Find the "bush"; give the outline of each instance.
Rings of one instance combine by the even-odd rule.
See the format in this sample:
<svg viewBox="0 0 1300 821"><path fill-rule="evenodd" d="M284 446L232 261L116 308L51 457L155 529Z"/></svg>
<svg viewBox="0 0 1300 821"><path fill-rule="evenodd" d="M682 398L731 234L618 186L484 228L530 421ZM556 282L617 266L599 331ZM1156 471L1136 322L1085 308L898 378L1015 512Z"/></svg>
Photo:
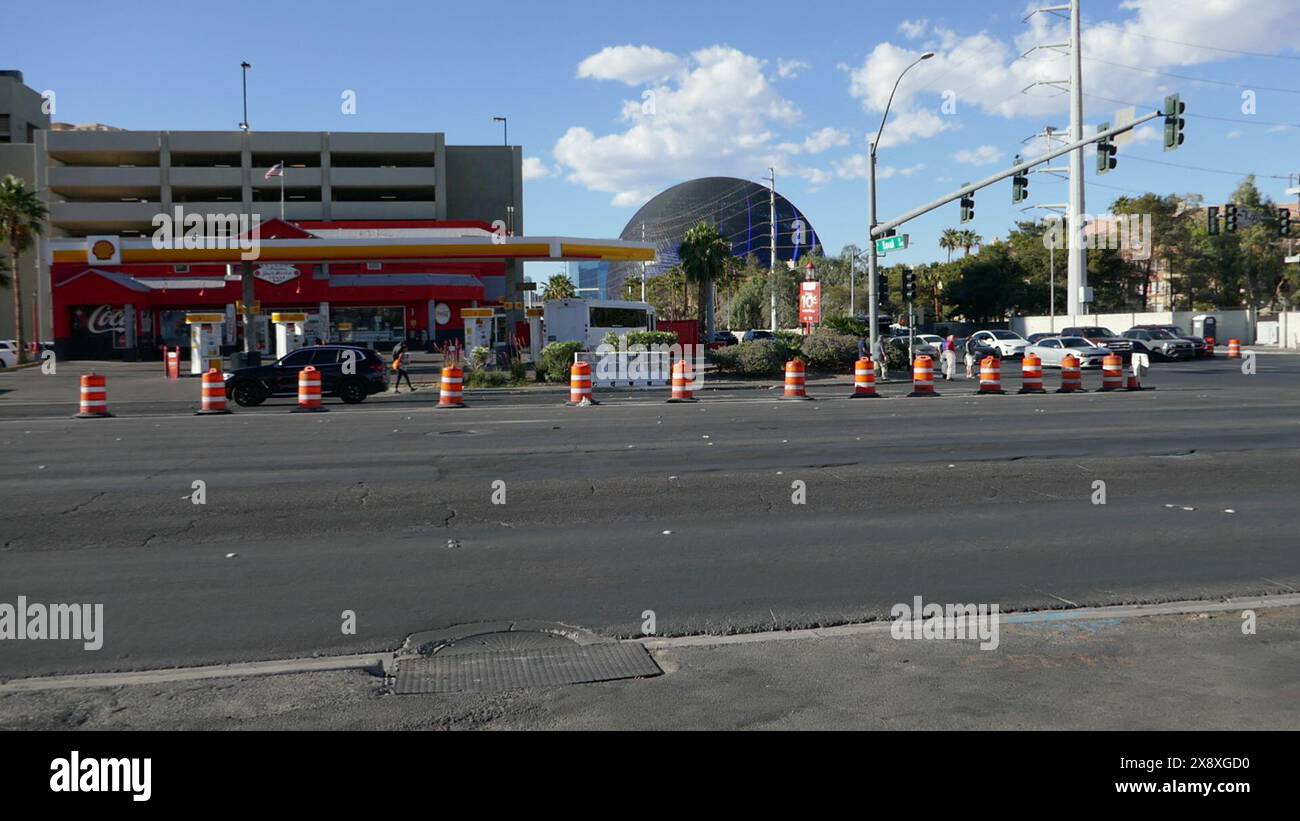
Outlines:
<svg viewBox="0 0 1300 821"><path fill-rule="evenodd" d="M822 323L821 329L832 331L836 333L858 337L867 335L867 323L846 315L840 315L829 318Z"/></svg>
<svg viewBox="0 0 1300 821"><path fill-rule="evenodd" d="M479 369L465 372L465 387L474 388L501 387L510 384L512 380L511 375L503 371Z"/></svg>
<svg viewBox="0 0 1300 821"><path fill-rule="evenodd" d="M678 334L673 331L636 331L625 334L629 347L633 345L642 345L648 347L655 345L673 345L678 343ZM603 337L602 342L616 348L619 347L619 334L611 331Z"/></svg>
<svg viewBox="0 0 1300 821"><path fill-rule="evenodd" d="M512 359L509 366L511 380L517 382L522 382L526 380L527 372L525 364L521 361L517 359Z"/></svg>
<svg viewBox="0 0 1300 821"><path fill-rule="evenodd" d="M743 343L743 345L729 346L713 350L706 350L705 357L707 362L715 366L719 373L736 373L740 372L739 361L740 348L744 345L750 345L755 343Z"/></svg>
<svg viewBox="0 0 1300 821"><path fill-rule="evenodd" d="M574 355L584 349L583 343L576 341L550 343L542 350L539 371L545 374L545 381L559 383L568 383L570 375L570 369L574 361Z"/></svg>
<svg viewBox="0 0 1300 821"><path fill-rule="evenodd" d="M779 340L765 340L767 339L741 343L734 347L736 351L736 368L739 373L749 376L772 376L781 374L789 354Z"/></svg>
<svg viewBox="0 0 1300 821"><path fill-rule="evenodd" d="M782 330L778 330L775 335L778 342L782 345L784 350L791 356L796 355L800 352L805 339L804 335L796 331Z"/></svg>
<svg viewBox="0 0 1300 821"><path fill-rule="evenodd" d="M809 365L818 369L839 371L851 367L858 357L857 336L837 333L831 330L818 329L805 339L802 348L802 356Z"/></svg>

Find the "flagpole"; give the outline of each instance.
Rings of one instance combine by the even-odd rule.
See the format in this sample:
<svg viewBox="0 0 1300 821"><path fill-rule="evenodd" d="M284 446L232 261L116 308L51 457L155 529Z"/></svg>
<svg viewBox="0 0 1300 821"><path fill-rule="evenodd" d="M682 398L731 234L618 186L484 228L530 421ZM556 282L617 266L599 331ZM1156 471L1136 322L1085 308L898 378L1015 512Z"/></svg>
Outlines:
<svg viewBox="0 0 1300 821"><path fill-rule="evenodd" d="M281 171L280 175L281 179L281 221L285 221L285 177L287 170L287 166L283 160L281 160Z"/></svg>

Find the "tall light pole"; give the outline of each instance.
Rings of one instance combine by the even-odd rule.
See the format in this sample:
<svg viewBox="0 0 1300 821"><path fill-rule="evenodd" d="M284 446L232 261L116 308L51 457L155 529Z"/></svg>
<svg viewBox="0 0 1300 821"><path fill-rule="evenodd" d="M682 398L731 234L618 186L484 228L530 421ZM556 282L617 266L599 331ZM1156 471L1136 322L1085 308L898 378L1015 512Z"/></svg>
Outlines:
<svg viewBox="0 0 1300 821"><path fill-rule="evenodd" d="M1084 243L1084 195L1083 148L1071 152L1069 158L1069 205L1067 214L1069 237L1067 249L1067 305L1071 323L1077 322L1076 316L1084 311L1087 280L1087 261ZM1070 105L1070 140L1077 141L1083 138L1083 120L1080 0L1070 0L1071 60Z"/></svg>
<svg viewBox="0 0 1300 821"><path fill-rule="evenodd" d="M252 67L247 61L241 62L243 98L243 118L240 124L240 129L245 132L249 131L249 126L247 110L247 71Z"/></svg>
<svg viewBox="0 0 1300 821"><path fill-rule="evenodd" d="M920 62L934 57L934 52L926 52L904 69L897 78L887 102L876 138L869 145L869 185L870 189L869 210L869 231L868 235L869 253L868 287L869 291L869 332L873 341L878 333L877 253L874 238L871 233L877 225L876 165L877 159L877 149L894 95L903 76Z"/></svg>
<svg viewBox="0 0 1300 821"><path fill-rule="evenodd" d="M502 123L503 129L503 146L509 146L508 137L508 121L507 117L501 116L493 116L492 121Z"/></svg>
<svg viewBox="0 0 1300 821"><path fill-rule="evenodd" d="M778 263L776 245L776 234L777 228L775 202L775 177L774 168L769 167L769 180L771 184L769 196L770 244L770 265L769 274L770 296L770 330L774 335L777 330L777 271L776 267Z"/></svg>

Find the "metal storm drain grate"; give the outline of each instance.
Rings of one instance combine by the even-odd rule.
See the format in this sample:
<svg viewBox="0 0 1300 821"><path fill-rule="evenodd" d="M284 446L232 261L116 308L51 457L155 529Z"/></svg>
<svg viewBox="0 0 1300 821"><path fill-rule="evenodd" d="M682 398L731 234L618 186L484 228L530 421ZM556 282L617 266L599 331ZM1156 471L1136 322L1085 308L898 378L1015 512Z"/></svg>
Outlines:
<svg viewBox="0 0 1300 821"><path fill-rule="evenodd" d="M395 688L395 694L426 694L500 691L657 676L663 673L641 644L611 642L581 643L558 633L530 630L500 630L433 642L432 655L402 658L398 661Z"/></svg>

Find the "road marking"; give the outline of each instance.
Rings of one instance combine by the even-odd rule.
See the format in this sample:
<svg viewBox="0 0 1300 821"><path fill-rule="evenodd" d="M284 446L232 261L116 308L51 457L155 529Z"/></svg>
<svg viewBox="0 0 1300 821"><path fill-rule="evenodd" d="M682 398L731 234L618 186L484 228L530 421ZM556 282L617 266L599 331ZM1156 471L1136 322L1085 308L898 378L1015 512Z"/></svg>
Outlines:
<svg viewBox="0 0 1300 821"><path fill-rule="evenodd" d="M1300 594L1229 599L1215 602L1185 601L1148 605L1130 605L1007 613L998 613L999 624L1026 624L1085 620L1139 618L1158 616L1300 606ZM631 640L640 642L650 650L690 647L705 647L803 639L818 639L887 633L893 629L892 620L876 621L821 628L722 635L706 635L660 638L640 638Z"/></svg>

